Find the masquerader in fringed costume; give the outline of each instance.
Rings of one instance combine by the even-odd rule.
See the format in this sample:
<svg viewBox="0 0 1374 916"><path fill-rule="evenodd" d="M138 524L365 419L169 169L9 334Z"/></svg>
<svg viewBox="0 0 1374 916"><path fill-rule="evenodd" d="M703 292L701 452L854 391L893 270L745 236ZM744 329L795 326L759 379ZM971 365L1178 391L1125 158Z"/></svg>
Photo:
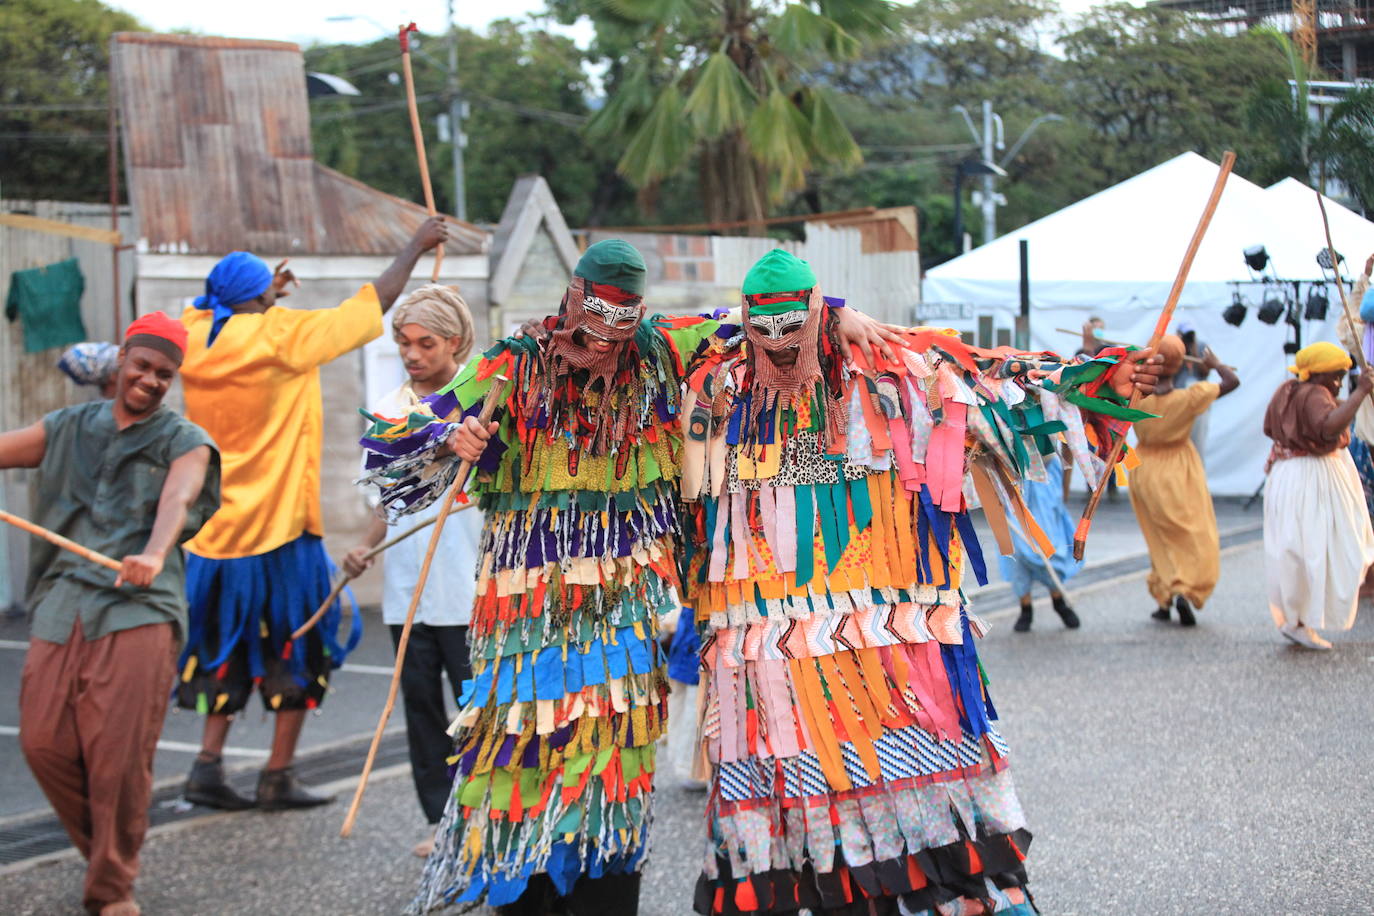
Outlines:
<svg viewBox="0 0 1374 916"><path fill-rule="evenodd" d="M666 671L657 639L657 616L674 608L681 548L675 497L681 448L680 391L687 360L720 329L718 322L696 318L643 317L644 261L632 245L611 239L587 248L544 340L512 337L495 345L415 413L403 418L379 418L363 444L384 504L393 515L416 511L437 499L457 475L457 457L479 458L470 488L486 514L478 564L477 597L468 634L475 678L464 685L455 730L455 784L412 910L421 911L482 899L506 914L545 914L560 905L568 913L632 916L638 906L639 874L647 847L656 742L665 730ZM475 418L496 374L513 382L490 430L481 430Z"/></svg>
<svg viewBox="0 0 1374 916"><path fill-rule="evenodd" d="M381 336L383 315L401 293L419 256L447 238L443 222L431 217L377 280L335 308L297 309L277 305L291 272L274 271L250 252L233 252L220 261L206 280L206 293L181 315L189 336L182 375L187 417L208 431L223 453L223 506L188 545L186 585L190 619L176 694L178 706L206 715L201 749L183 791L189 801L223 809L308 807L331 801L298 784L291 765L306 713L323 702L331 670L341 665L362 634L356 605L347 645L336 639L343 611L339 601L297 645L289 637L330 593L333 567L324 550L320 490L323 413L319 367ZM255 799L241 797L224 779L221 755L233 717L245 708L255 689L276 717L271 755L260 774Z"/></svg>
<svg viewBox="0 0 1374 916"><path fill-rule="evenodd" d="M1030 512L1050 540L1052 551L1046 555L1018 526L1012 526L1013 551L1011 556L998 556L1000 572L1019 599L1020 612L1013 626L1014 633L1030 632L1033 622L1033 585L1038 582L1049 592L1053 609L1068 629L1077 629L1082 623L1063 592L1063 586L1081 571L1082 563L1073 557L1074 521L1069 514L1063 498L1063 466L1057 453L1044 458L1045 479L1041 481L1027 480L1017 483Z"/></svg>
<svg viewBox="0 0 1374 916"><path fill-rule="evenodd" d="M1265 570L1271 614L1282 635L1304 648L1329 651L1331 643L1314 631L1329 626L1348 630L1354 623L1360 585L1374 561L1374 530L1348 446L1351 420L1374 387L1374 375L1363 373L1352 395L1344 402L1337 401L1341 383L1352 362L1348 353L1330 342L1319 342L1299 350L1291 370L1298 378L1284 382L1274 394L1264 416L1264 433L1274 441L1269 460L1264 509Z"/></svg>
<svg viewBox="0 0 1374 916"><path fill-rule="evenodd" d="M758 261L744 281L743 339L730 351L705 357L693 369L683 407L690 423L682 490L693 503L688 591L703 628L703 746L711 773L705 869L694 899L699 913L782 913L853 914L1030 912L1022 863L1029 840L973 642L987 627L969 612L959 591L965 559L983 583L986 569L961 490L968 466L1004 553L1011 550L1004 502L1030 537L1043 538L1012 483L1025 474L1037 474L1057 432L1071 432L1082 453L1087 451L1080 405L1109 415L1090 415L1104 449L1140 414L1122 407L1134 370L1112 371L1124 350L1107 348L1099 359L1067 368L1049 354L1013 360L1006 351L972 351L949 332L911 331L899 362L880 364L875 378L857 376L830 331L842 300L824 298L809 265L778 249Z"/></svg>

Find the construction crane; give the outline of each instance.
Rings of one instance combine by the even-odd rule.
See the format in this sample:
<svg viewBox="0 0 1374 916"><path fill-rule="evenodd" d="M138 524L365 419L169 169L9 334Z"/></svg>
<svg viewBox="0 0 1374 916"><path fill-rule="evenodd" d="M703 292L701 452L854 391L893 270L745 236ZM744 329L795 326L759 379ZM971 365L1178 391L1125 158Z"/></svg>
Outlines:
<svg viewBox="0 0 1374 916"><path fill-rule="evenodd" d="M1317 5L1316 0L1292 0L1293 28L1293 41L1300 53L1310 76L1315 70L1317 42L1316 44Z"/></svg>

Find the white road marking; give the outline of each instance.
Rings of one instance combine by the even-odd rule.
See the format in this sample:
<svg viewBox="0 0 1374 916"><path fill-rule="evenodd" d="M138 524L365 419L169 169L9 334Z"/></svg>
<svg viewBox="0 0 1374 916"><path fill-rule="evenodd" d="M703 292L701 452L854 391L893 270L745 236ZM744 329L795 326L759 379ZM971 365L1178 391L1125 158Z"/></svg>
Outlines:
<svg viewBox="0 0 1374 916"><path fill-rule="evenodd" d="M269 756L269 750L229 746L224 748L222 753L226 756L253 758L265 758ZM162 750L192 753L198 753L201 749L199 744L168 740L158 740L157 745L158 749ZM0 725L0 736L19 736L19 728L15 726Z"/></svg>
<svg viewBox="0 0 1374 916"><path fill-rule="evenodd" d="M340 670L346 672L385 676L392 676L394 667L362 664L345 663Z"/></svg>
<svg viewBox="0 0 1374 916"><path fill-rule="evenodd" d="M0 640L0 649L28 650L29 642L10 640Z"/></svg>

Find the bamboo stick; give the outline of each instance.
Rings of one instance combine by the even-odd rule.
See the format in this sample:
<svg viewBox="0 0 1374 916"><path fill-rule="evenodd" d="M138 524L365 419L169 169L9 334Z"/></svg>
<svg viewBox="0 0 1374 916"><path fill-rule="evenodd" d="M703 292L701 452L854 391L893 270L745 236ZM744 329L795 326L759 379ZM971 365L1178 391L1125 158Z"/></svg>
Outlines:
<svg viewBox="0 0 1374 916"><path fill-rule="evenodd" d="M109 557L81 545L49 530L6 511L0 510L0 519L33 535L74 553L90 561L119 573L122 568L121 563Z"/></svg>
<svg viewBox="0 0 1374 916"><path fill-rule="evenodd" d="M416 24L412 22L399 29L399 37L402 53L402 66L410 119L424 196L429 216L434 217L437 213L429 171L424 139L419 116L411 61L409 33L418 31ZM444 242L435 247L435 257L431 279L433 283L438 281L444 253Z"/></svg>
<svg viewBox="0 0 1374 916"><path fill-rule="evenodd" d="M460 464L457 475L447 494L437 517L396 649L396 658L385 707L377 725L359 782L340 833L343 838L351 834L385 728L394 707L411 629L426 584L433 559L447 518L452 513L457 494L464 490L473 463L465 460ZM477 420L485 427L506 392L508 378L497 375L492 377L492 386L487 394Z"/></svg>
<svg viewBox="0 0 1374 916"><path fill-rule="evenodd" d="M1235 152L1227 151L1223 157L1216 180L1159 317L1149 343L1149 348L1156 348L1167 331L1192 264L1220 200L1223 191L1236 159ZM1124 449L1126 439L1123 435L1113 446L1106 462L1106 471L1087 503L1074 536L1074 556L1077 561L1083 559L1087 538L1094 514ZM1138 405L1139 397L1137 392L1132 394L1130 405Z"/></svg>
<svg viewBox="0 0 1374 916"><path fill-rule="evenodd" d="M1353 332L1358 326L1345 293L1343 281L1340 274L1339 265L1332 241L1329 223L1322 194L1314 188L1316 194L1323 223L1327 249L1333 267L1338 293L1342 306L1344 314ZM1369 365L1363 350L1363 346L1356 346L1354 353L1362 374L1369 371ZM1370 398L1374 401L1374 391L1370 391Z"/></svg>
<svg viewBox="0 0 1374 916"><path fill-rule="evenodd" d="M342 591L353 578L340 570L340 575L328 596L312 615L291 635L289 641L294 641L302 637L319 622L333 603L337 600ZM436 522L437 516L422 522L412 527L375 547L363 556L364 561L370 560L390 548ZM455 514L471 507L472 503L468 502L455 507L449 514Z"/></svg>

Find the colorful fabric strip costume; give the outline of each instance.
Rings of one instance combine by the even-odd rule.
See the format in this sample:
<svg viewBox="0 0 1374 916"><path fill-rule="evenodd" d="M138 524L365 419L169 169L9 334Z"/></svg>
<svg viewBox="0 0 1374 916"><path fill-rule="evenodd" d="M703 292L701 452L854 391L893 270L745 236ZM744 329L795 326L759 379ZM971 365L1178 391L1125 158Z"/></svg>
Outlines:
<svg viewBox="0 0 1374 916"><path fill-rule="evenodd" d="M647 318L625 279L587 269L585 255L547 342L518 338L502 341L467 367L454 382L406 418L378 418L366 439L370 481L380 485L383 504L393 516L431 504L456 477L457 461L435 457L462 416L476 414L496 374L513 380L497 416L501 428L477 466L471 486L485 514L469 638L474 679L464 684L455 727L455 785L413 908L420 911L483 898L495 907L518 900L533 876L545 874L565 896L578 878L637 873L647 847L656 740L665 732L666 664L657 641L657 615L675 606L680 550L676 494L680 450L680 393L687 360L719 325L702 319ZM572 336L576 330L622 344L614 350L580 348Z"/></svg>
<svg viewBox="0 0 1374 916"><path fill-rule="evenodd" d="M1044 539L1012 481L1040 475L1055 432L1085 431L1079 405L1107 412L1088 421L1107 445L1135 416L1103 384L1114 356L1071 367L1050 356L972 350L950 334L924 329L909 333L899 364L879 366L871 379L854 373L830 335L831 317L808 266L780 250L757 263L745 282L744 334L695 363L682 409L689 422L681 491L690 504L689 601L703 630L702 750L711 769L706 860L693 902L700 913L785 913L803 907L828 914L1030 912L1022 863L1030 838L1008 769L1008 752L973 642L987 627L969 611L960 589L965 562L985 582L985 560L967 511L964 482L969 471L1000 543L1010 552L1007 511L1032 538Z"/></svg>

